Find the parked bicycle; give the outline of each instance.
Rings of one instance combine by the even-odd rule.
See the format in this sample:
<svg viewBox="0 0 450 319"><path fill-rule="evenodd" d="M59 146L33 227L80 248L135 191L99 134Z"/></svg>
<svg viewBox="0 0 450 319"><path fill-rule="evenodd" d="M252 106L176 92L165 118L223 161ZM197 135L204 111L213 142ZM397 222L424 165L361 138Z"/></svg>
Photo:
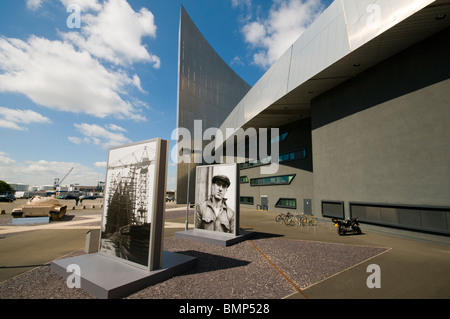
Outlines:
<svg viewBox="0 0 450 319"><path fill-rule="evenodd" d="M303 213L297 213L296 216L297 216L295 224L295 226L302 226L303 218L304 220L305 214Z"/></svg>
<svg viewBox="0 0 450 319"><path fill-rule="evenodd" d="M287 226L294 226L298 224L300 220L299 215L297 214L291 214L287 217L286 217L284 221Z"/></svg>
<svg viewBox="0 0 450 319"><path fill-rule="evenodd" d="M307 226L308 224L313 226L317 226L317 219L312 215L304 215L304 217L302 219L302 226Z"/></svg>
<svg viewBox="0 0 450 319"><path fill-rule="evenodd" d="M285 221L285 219L290 217L291 216L290 212L286 212L288 213L281 213L275 218L276 222L280 222Z"/></svg>
<svg viewBox="0 0 450 319"><path fill-rule="evenodd" d="M295 213L293 214L289 212L285 213L281 213L275 217L276 222L283 222L285 225L290 226L306 226L308 225L317 226L317 220L313 215L309 215L302 213Z"/></svg>

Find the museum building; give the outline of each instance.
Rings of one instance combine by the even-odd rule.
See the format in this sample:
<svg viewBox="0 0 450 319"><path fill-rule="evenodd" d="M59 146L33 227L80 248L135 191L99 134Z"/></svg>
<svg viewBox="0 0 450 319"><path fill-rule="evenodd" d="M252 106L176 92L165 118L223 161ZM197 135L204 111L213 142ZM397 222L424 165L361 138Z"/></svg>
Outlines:
<svg viewBox="0 0 450 319"><path fill-rule="evenodd" d="M182 6L180 17L177 127L195 131L194 120L202 120L202 129L217 127L225 134L226 128L243 129L278 128L279 134L267 140L268 147L277 142L279 167L274 175L261 174L261 165L268 165L263 158L249 159L240 165L240 203L242 208L264 209L283 212L301 212L321 217L358 217L361 222L380 226L450 235L450 0L338 0L333 2L261 78L253 87L240 78L220 57L204 38ZM194 203L196 165L182 162L177 166L177 203L186 203L189 177L189 202ZM225 153L226 142L216 141L215 148ZM191 147L207 144L211 142L191 140Z"/></svg>

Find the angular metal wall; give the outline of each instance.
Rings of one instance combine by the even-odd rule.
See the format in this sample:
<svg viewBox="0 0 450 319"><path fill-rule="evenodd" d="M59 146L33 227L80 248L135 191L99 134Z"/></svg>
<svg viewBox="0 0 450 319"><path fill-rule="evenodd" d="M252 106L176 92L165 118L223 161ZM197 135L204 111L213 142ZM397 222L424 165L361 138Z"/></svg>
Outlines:
<svg viewBox="0 0 450 319"><path fill-rule="evenodd" d="M194 120L202 120L202 133L207 129L212 127L219 128L230 113L250 89L251 87L228 66L209 44L195 25L183 7L181 7L179 39L179 60L177 128L188 128L192 138L192 145L194 145ZM186 203L187 189L188 163L179 163L177 169L177 203ZM194 200L195 165L191 165L190 186L190 203ZM204 147L204 143L200 142L200 146Z"/></svg>

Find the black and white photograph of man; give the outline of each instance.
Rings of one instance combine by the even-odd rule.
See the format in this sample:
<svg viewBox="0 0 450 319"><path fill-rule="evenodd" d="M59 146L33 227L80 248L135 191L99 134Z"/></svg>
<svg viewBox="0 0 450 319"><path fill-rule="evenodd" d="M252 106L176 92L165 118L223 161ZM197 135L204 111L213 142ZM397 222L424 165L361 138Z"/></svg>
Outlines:
<svg viewBox="0 0 450 319"><path fill-rule="evenodd" d="M216 166L197 167L196 199L195 220L195 228L211 231L234 234L236 229L236 169L234 165L223 166L220 165Z"/></svg>

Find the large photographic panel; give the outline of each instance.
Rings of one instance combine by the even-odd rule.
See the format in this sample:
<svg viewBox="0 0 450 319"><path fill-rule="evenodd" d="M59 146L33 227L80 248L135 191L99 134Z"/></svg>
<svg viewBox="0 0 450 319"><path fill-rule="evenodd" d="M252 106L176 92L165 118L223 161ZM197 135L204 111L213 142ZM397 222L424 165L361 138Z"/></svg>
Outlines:
<svg viewBox="0 0 450 319"><path fill-rule="evenodd" d="M236 235L239 228L239 203L238 199L239 189L239 173L237 164L221 164L217 165L212 165L200 166L196 168L196 185L195 198L196 202L195 211L195 221L194 223L195 229L214 232L227 233Z"/></svg>
<svg viewBox="0 0 450 319"><path fill-rule="evenodd" d="M104 202L99 253L114 257L146 269L151 269L151 251L154 246L152 240L155 229L154 224L156 217L156 209L160 200L157 189L165 188L165 181L162 186L160 182L166 178L166 165L162 163L163 173L160 169L161 159L161 139L154 139L109 149L106 182L104 194ZM160 173L164 174L164 179L160 179ZM167 161L167 155L163 154L163 158Z"/></svg>

